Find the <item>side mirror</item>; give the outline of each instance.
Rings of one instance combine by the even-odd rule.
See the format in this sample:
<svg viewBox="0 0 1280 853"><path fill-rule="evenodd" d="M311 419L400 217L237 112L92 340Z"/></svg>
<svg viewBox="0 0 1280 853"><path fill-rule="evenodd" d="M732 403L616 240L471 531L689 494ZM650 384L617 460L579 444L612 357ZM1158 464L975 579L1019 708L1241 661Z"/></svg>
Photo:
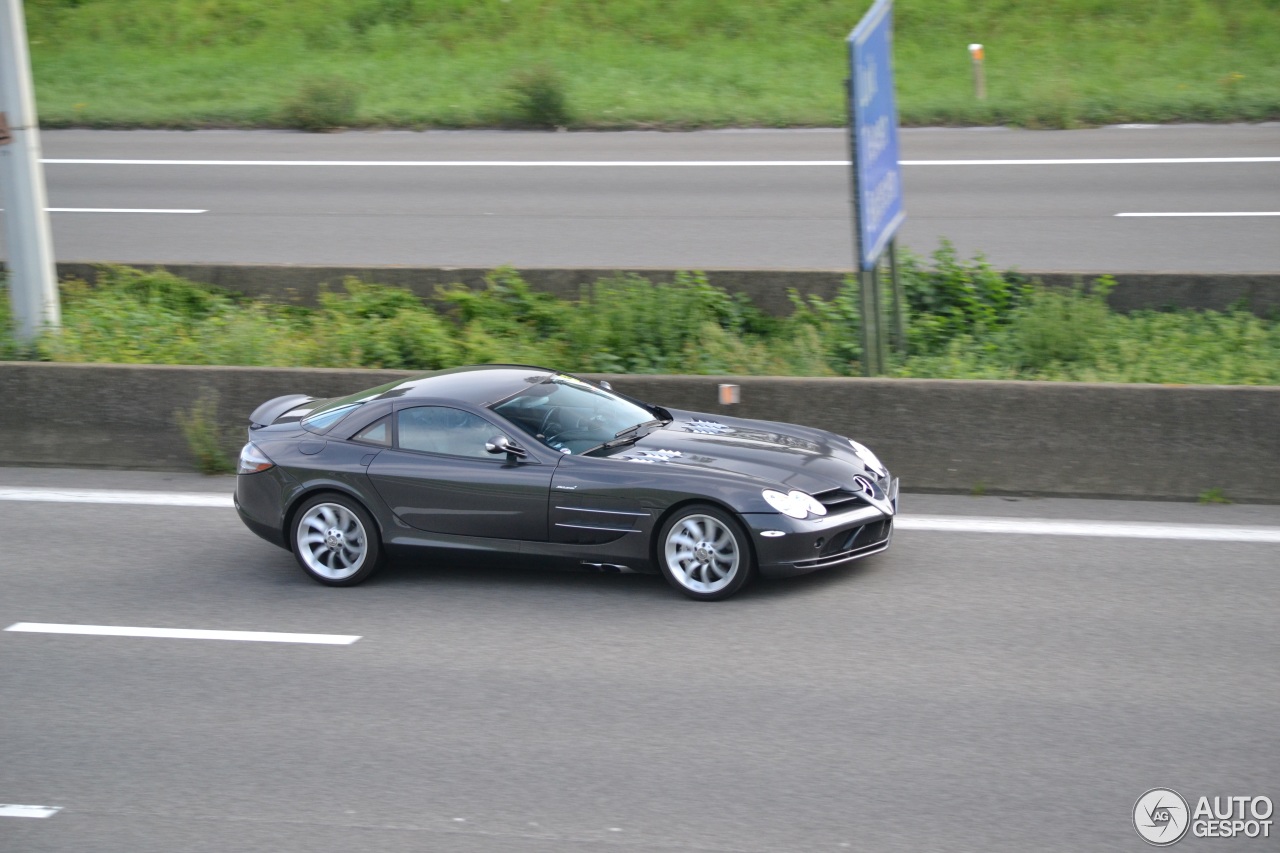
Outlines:
<svg viewBox="0 0 1280 853"><path fill-rule="evenodd" d="M611 383L605 380L601 380L598 384L602 389L607 390L613 390Z"/></svg>
<svg viewBox="0 0 1280 853"><path fill-rule="evenodd" d="M510 441L505 435L497 435L485 444L485 448L488 453L493 454L505 453L509 461L513 461L519 458L524 458L528 455L524 449Z"/></svg>

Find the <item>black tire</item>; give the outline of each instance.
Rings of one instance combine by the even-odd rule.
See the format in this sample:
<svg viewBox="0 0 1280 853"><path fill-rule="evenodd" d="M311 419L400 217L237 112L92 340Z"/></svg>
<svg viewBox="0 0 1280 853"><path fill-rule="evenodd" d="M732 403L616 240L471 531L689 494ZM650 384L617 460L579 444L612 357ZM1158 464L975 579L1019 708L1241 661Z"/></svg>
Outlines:
<svg viewBox="0 0 1280 853"><path fill-rule="evenodd" d="M295 513L290 533L292 550L299 565L313 580L328 586L350 586L360 583L375 572L383 561L383 550L378 529L371 515L357 500L339 493L327 492L315 495L305 500Z"/></svg>
<svg viewBox="0 0 1280 853"><path fill-rule="evenodd" d="M756 570L755 561L749 537L741 524L725 511L707 504L692 504L681 508L671 515L663 525L655 542L655 558L662 575L676 589L694 600L709 601L725 599L735 594L750 581Z"/></svg>

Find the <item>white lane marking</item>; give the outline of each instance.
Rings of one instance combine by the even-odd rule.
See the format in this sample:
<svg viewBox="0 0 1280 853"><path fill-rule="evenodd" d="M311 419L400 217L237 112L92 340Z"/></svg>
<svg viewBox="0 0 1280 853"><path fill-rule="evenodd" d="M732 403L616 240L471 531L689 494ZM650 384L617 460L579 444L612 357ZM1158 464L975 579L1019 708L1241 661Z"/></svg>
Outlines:
<svg viewBox="0 0 1280 853"><path fill-rule="evenodd" d="M50 806L7 804L0 804L0 817L48 818L61 810L62 806Z"/></svg>
<svg viewBox="0 0 1280 853"><path fill-rule="evenodd" d="M167 506L200 507L234 507L232 496L227 494L88 489L65 489L41 487L26 488L16 487L0 487L0 501L49 502Z"/></svg>
<svg viewBox="0 0 1280 853"><path fill-rule="evenodd" d="M28 623L22 622L10 626L3 630L10 632L154 638L191 639L312 644L335 645L349 645L362 638L358 635L344 635L190 629L177 629L45 623Z"/></svg>
<svg viewBox="0 0 1280 853"><path fill-rule="evenodd" d="M1255 157L1180 157L1158 158L1073 158L1051 159L1000 159L978 160L901 160L899 165L928 166L1009 166L1032 165L1124 165L1147 164L1230 164L1275 163L1280 162L1280 156L1259 156Z"/></svg>
<svg viewBox="0 0 1280 853"><path fill-rule="evenodd" d="M71 213L127 213L150 214L200 214L209 211L205 209L144 209L122 208L46 208L46 212ZM4 208L0 208L1 213Z"/></svg>
<svg viewBox="0 0 1280 853"><path fill-rule="evenodd" d="M896 518L895 526L900 530L942 531L964 533L999 533L1215 541L1280 543L1280 527L1233 526L1158 522L1128 522L921 515L903 515ZM232 496L223 494L87 489L73 490L43 487L0 487L0 501L20 501L225 508L233 506Z"/></svg>
<svg viewBox="0 0 1280 853"><path fill-rule="evenodd" d="M1115 214L1116 217L1259 217L1280 216L1280 211L1272 212L1124 212Z"/></svg>
<svg viewBox="0 0 1280 853"><path fill-rule="evenodd" d="M1177 540L1248 542L1280 544L1280 527L1257 527L1167 523L1163 522L1127 522L947 516L911 515L898 517L894 522L896 529L941 532L1046 535Z"/></svg>
<svg viewBox="0 0 1280 853"><path fill-rule="evenodd" d="M124 213L147 214L201 214L209 211L205 209L137 209L115 208L48 208L48 212L77 213Z"/></svg>
<svg viewBox="0 0 1280 853"><path fill-rule="evenodd" d="M560 168L614 168L763 167L850 166L849 160L614 160L474 160L379 161L367 160L234 160L54 158L42 160L45 164L68 165L204 166L333 167L426 167L501 168L543 167ZM900 160L900 166L1006 166L1087 165L1269 163L1280 162L1280 156L1257 156L1251 157L1113 158L1035 159Z"/></svg>

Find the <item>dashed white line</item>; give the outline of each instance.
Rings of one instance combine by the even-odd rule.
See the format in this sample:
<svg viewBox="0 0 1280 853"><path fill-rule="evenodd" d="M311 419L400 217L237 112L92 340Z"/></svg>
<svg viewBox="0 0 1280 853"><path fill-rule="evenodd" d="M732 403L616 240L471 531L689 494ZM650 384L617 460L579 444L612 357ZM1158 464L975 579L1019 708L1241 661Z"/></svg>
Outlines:
<svg viewBox="0 0 1280 853"><path fill-rule="evenodd" d="M234 507L233 500L230 494L87 489L30 488L0 487L0 501L81 503L197 507Z"/></svg>
<svg viewBox="0 0 1280 853"><path fill-rule="evenodd" d="M1115 217L1263 217L1280 216L1280 211L1265 212L1259 211L1249 212L1242 211L1238 212L1128 212L1116 213Z"/></svg>
<svg viewBox="0 0 1280 853"><path fill-rule="evenodd" d="M1168 523L1164 522L1127 522L1008 518L908 515L895 518L896 529L941 532L1069 536L1231 542L1280 543L1280 527L1258 527Z"/></svg>
<svg viewBox="0 0 1280 853"><path fill-rule="evenodd" d="M48 208L48 212L77 213L102 213L167 214L200 214L208 212L207 209L145 209L123 208Z"/></svg>
<svg viewBox="0 0 1280 853"><path fill-rule="evenodd" d="M14 632L147 638L186 639L336 645L350 645L362 638L358 635L345 635L217 630L158 628L21 622L7 627L5 632Z"/></svg>
<svg viewBox="0 0 1280 853"><path fill-rule="evenodd" d="M201 214L209 211L206 209L153 209L131 208L46 208L46 212L61 213L110 213L143 214ZM0 208L1 213L4 208Z"/></svg>
<svg viewBox="0 0 1280 853"><path fill-rule="evenodd" d="M62 806L23 805L17 804L0 804L0 817L48 818L60 811Z"/></svg>
<svg viewBox="0 0 1280 853"><path fill-rule="evenodd" d="M669 168L848 167L849 160L422 160L418 161L332 160L235 160L53 158L43 160L45 164L62 165L304 167L342 167L493 168ZM1280 163L1280 156L1254 156L1247 157L1086 158L1022 159L900 160L900 166L1023 166L1090 165L1193 164L1229 164Z"/></svg>

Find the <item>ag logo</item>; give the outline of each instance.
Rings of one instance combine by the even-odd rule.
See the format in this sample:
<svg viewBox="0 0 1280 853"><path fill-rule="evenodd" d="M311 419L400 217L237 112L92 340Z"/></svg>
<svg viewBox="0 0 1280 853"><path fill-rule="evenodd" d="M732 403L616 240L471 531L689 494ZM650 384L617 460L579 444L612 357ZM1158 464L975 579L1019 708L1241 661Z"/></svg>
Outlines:
<svg viewBox="0 0 1280 853"><path fill-rule="evenodd" d="M1180 840L1186 833L1190 823L1190 815L1186 801L1176 792L1170 789L1156 788L1145 792L1135 803L1133 817L1135 829L1144 840L1155 846L1169 846Z"/></svg>

